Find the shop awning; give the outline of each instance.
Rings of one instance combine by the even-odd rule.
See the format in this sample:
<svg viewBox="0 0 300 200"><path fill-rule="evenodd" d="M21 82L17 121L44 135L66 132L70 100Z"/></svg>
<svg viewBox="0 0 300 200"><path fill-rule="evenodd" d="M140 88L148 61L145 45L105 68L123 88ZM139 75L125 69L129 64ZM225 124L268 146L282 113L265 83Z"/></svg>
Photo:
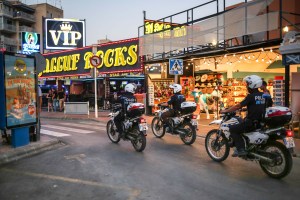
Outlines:
<svg viewBox="0 0 300 200"><path fill-rule="evenodd" d="M283 66L282 61L283 60L279 60L275 61L268 66L267 69L272 69L285 68L285 66Z"/></svg>

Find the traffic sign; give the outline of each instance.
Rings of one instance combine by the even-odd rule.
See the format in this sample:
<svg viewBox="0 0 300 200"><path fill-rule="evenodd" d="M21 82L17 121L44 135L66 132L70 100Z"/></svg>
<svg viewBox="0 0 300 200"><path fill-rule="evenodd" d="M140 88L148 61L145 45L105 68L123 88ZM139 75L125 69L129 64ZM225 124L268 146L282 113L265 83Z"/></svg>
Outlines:
<svg viewBox="0 0 300 200"><path fill-rule="evenodd" d="M92 56L90 59L90 62L92 66L96 67L100 66L101 62L100 57L98 56L94 56L96 55Z"/></svg>
<svg viewBox="0 0 300 200"><path fill-rule="evenodd" d="M183 73L183 60L181 59L170 59L169 62L169 74L172 75L182 75Z"/></svg>

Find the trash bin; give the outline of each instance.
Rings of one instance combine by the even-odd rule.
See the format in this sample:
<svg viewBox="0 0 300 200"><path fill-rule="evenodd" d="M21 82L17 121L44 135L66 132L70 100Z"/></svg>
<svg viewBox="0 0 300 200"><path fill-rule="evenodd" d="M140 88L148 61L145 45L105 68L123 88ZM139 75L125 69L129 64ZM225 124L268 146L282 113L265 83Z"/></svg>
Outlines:
<svg viewBox="0 0 300 200"><path fill-rule="evenodd" d="M29 127L22 127L18 128L12 129L11 134L11 143L14 148L15 148L27 145L29 144Z"/></svg>

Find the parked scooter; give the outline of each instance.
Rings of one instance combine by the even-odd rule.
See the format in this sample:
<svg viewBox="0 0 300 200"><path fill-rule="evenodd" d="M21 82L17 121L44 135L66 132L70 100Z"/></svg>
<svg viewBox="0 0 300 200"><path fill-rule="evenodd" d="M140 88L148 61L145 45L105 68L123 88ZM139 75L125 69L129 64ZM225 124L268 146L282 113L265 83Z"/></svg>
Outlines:
<svg viewBox="0 0 300 200"><path fill-rule="evenodd" d="M283 126L291 120L292 114L290 109L286 107L268 107L266 111L265 117L261 123L256 123L257 127L261 127L249 133L243 133L242 136L245 142L246 146L247 155L241 158L252 161L258 161L263 171L272 178L282 178L288 175L292 169L293 161L289 149L295 147L295 144L293 138L293 132L287 129ZM235 112L224 114L221 120L216 120L210 123L210 125L215 124L219 125L219 129L214 129L208 132L205 141L205 147L208 154L214 161L221 162L227 159L230 149L234 147L234 144L229 131L229 126L240 122L241 118L237 116ZM283 143L280 142L276 140L283 140Z"/></svg>
<svg viewBox="0 0 300 200"><path fill-rule="evenodd" d="M167 132L167 128L169 133L175 135L179 135L181 139L186 145L190 145L194 143L196 139L196 134L197 126L196 115L193 115L193 113L196 109L197 105L193 102L183 102L181 105L181 110L177 113L175 117L173 117L169 118L169 126L168 128L166 124L164 124L161 117L163 113L171 109L167 106L163 106L160 104L158 105L159 109L155 112L155 116L152 121L151 126L153 134L158 138L162 138L165 134Z"/></svg>
<svg viewBox="0 0 300 200"><path fill-rule="evenodd" d="M113 143L117 143L122 139L126 141L127 140L131 141L132 144L134 148L137 152L141 152L145 149L146 145L146 132L148 128L146 121L142 116L144 114L145 110L144 104L138 103L133 103L127 106L127 113L125 113L125 120L121 123L123 123L123 128L122 132L125 134L121 137L120 133L117 130L116 126L114 122L114 118L121 112L122 112L122 108L121 104L117 104L113 105L112 110L112 111L109 115L110 119L107 124L107 134L109 138Z"/></svg>

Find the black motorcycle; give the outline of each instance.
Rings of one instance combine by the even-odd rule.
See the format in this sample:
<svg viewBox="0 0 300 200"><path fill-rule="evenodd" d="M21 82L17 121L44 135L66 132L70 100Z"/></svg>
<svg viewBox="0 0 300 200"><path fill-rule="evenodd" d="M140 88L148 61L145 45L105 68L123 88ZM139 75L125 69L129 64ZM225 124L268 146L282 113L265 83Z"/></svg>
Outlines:
<svg viewBox="0 0 300 200"><path fill-rule="evenodd" d="M134 148L137 152L141 152L145 149L146 145L146 130L148 130L148 127L146 121L142 116L144 114L145 110L144 104L138 103L133 103L128 106L127 111L125 114L125 120L122 122L123 126L123 130L121 131L125 134L123 136L118 132L116 126L114 122L114 118L121 112L122 112L122 108L121 104L116 104L112 106L112 111L109 115L110 119L107 124L107 134L109 138L113 143L117 143L122 139L126 141L127 140L131 141L132 144Z"/></svg>
<svg viewBox="0 0 300 200"><path fill-rule="evenodd" d="M167 132L174 135L179 135L181 139L186 145L190 145L194 143L196 139L196 135L197 125L196 116L192 114L196 109L197 105L193 102L183 102L181 105L181 111L177 112L175 117L173 117L169 118L169 126L163 123L162 118L161 119L162 114L170 109L168 106L164 106L161 104L158 105L159 109L155 112L155 116L152 121L151 126L153 134L158 138L162 138L165 134Z"/></svg>

